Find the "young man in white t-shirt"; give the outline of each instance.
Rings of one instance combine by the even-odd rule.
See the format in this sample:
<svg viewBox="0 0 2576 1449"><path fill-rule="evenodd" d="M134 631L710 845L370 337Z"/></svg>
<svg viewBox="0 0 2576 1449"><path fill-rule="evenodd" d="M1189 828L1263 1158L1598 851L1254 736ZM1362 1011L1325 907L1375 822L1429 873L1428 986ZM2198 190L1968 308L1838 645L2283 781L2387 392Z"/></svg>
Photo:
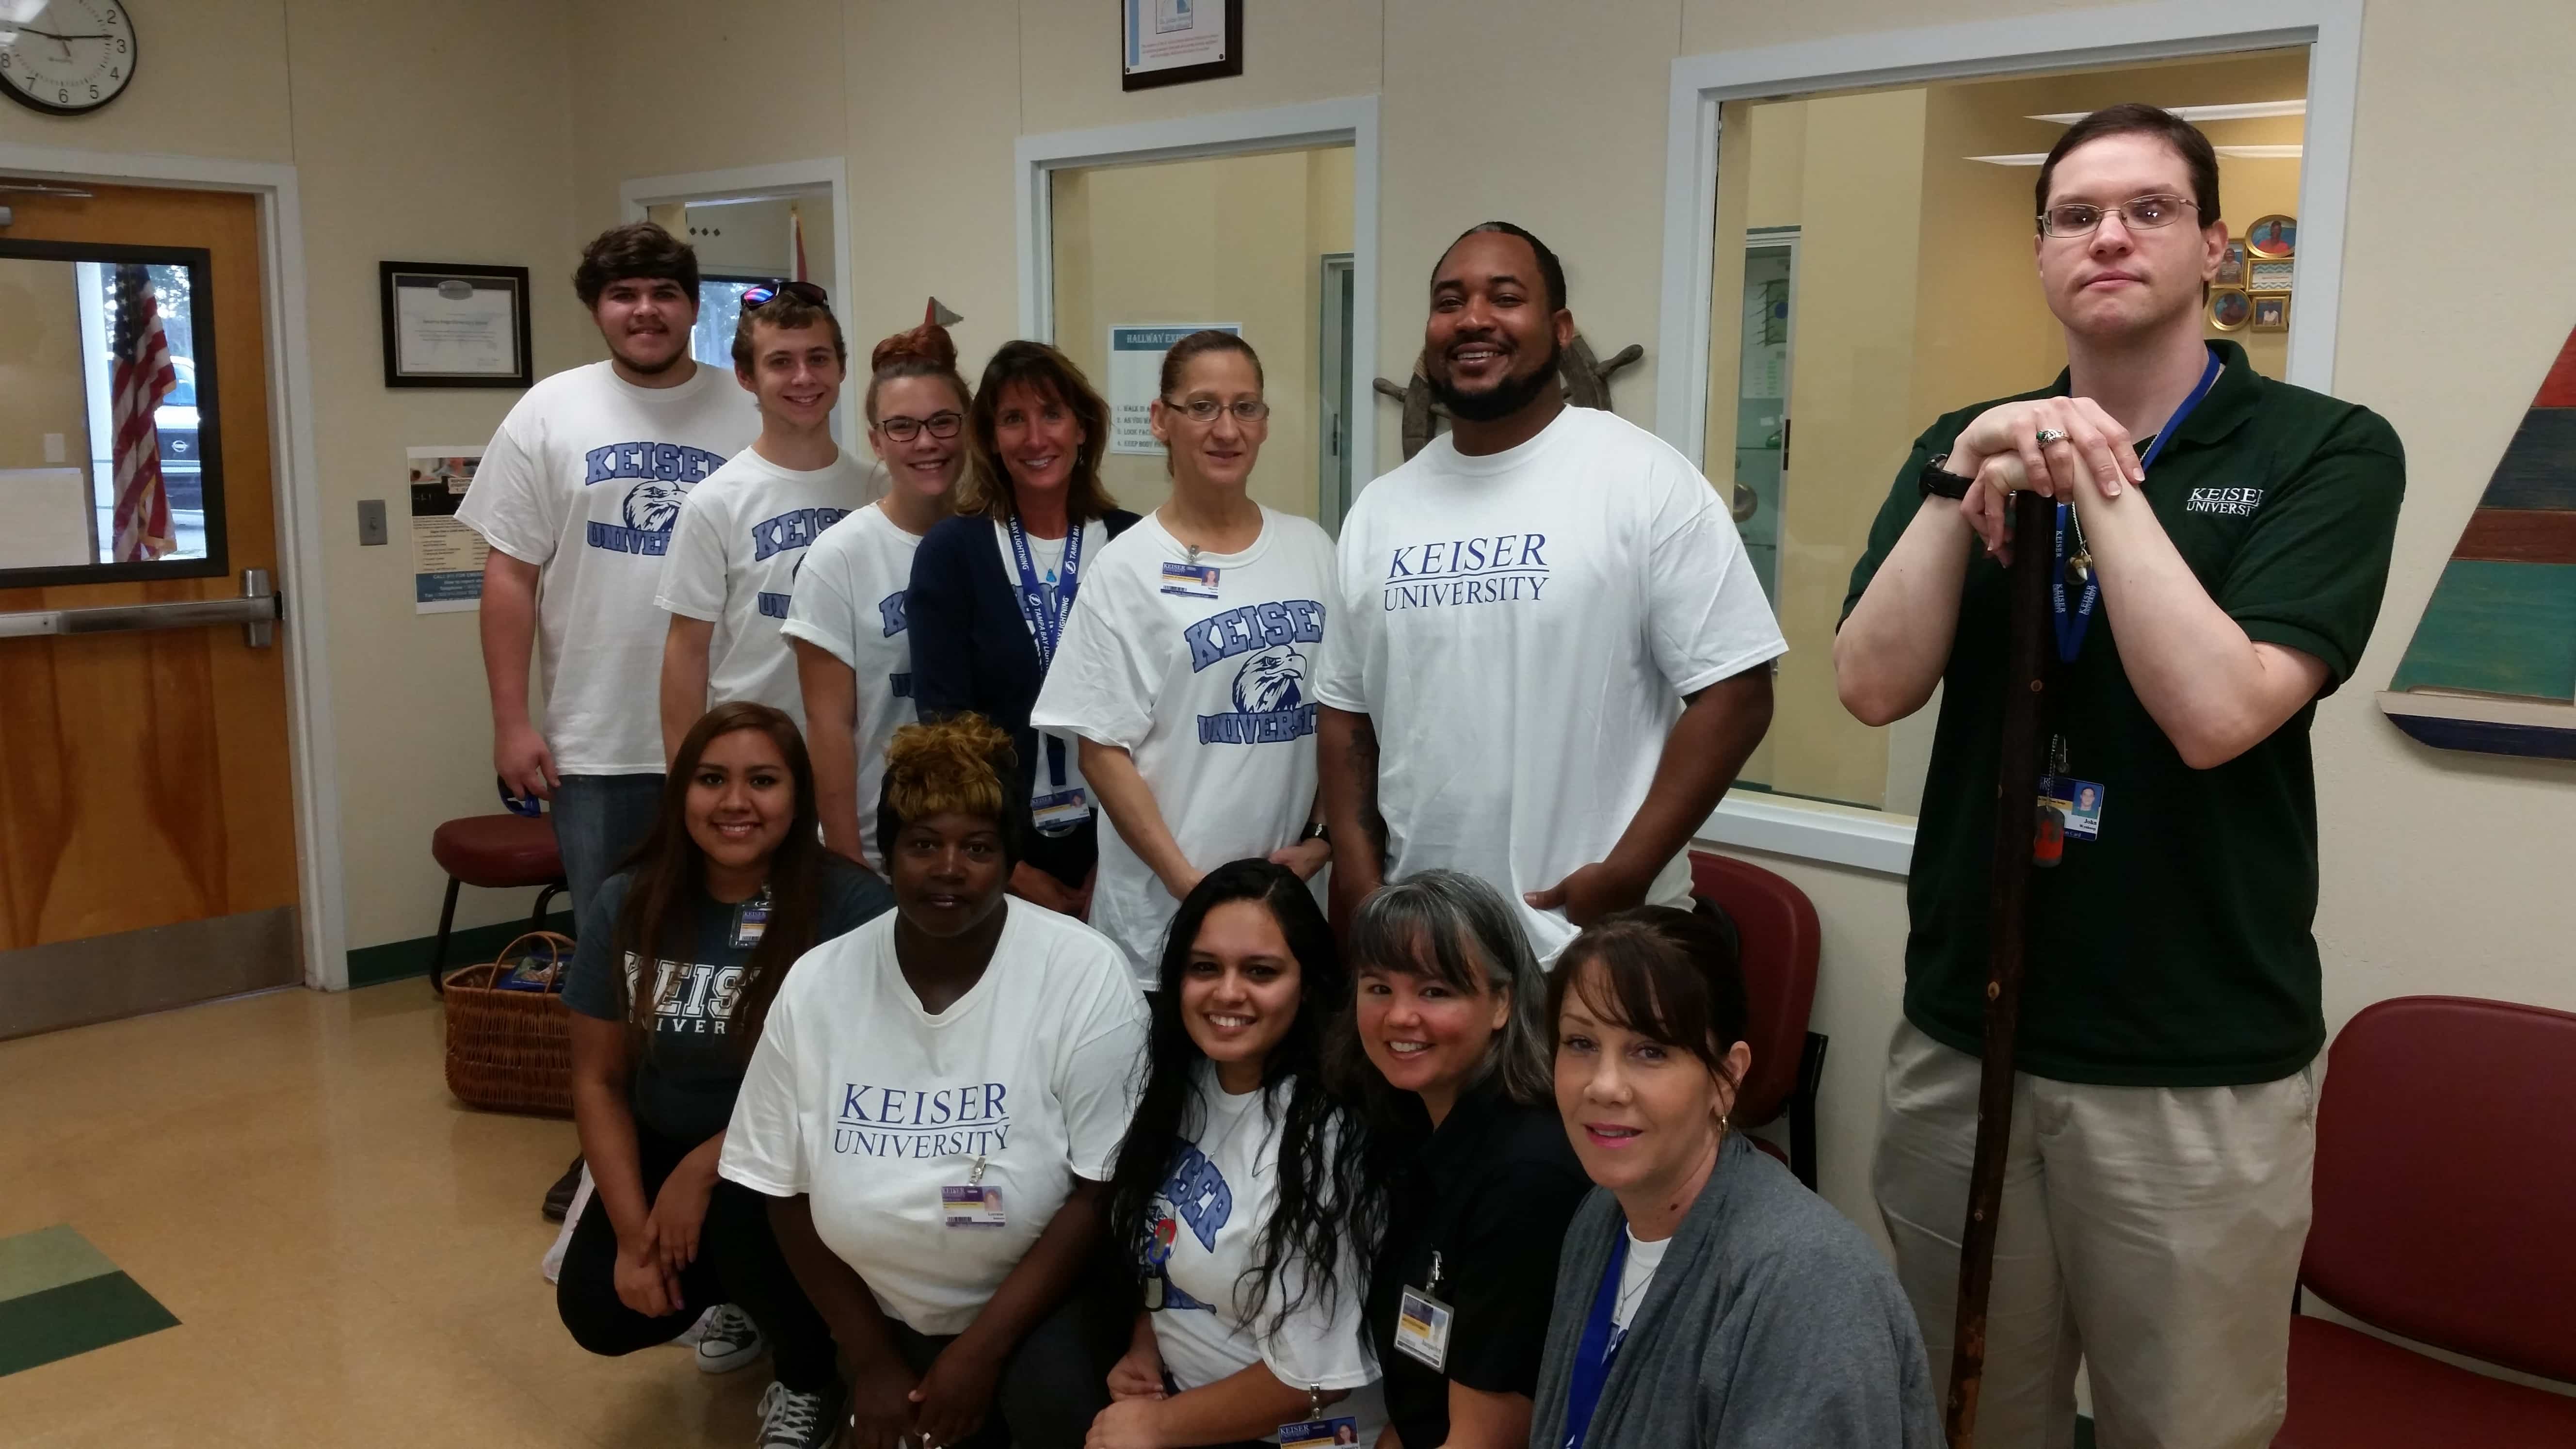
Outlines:
<svg viewBox="0 0 2576 1449"><path fill-rule="evenodd" d="M1568 407L1558 371L1559 352L1575 335L1561 267L1547 247L1517 226L1492 221L1461 235L1434 270L1424 371L1454 428L1362 492L1337 544L1341 599L1317 687L1322 795L1335 852L1333 902L1343 917L1387 878L1431 868L1460 869L1518 896L1533 945L1544 960L1600 915L1641 904L1689 905L1686 847L1769 726L1772 660L1787 647L1728 515L1701 473L1662 441L1609 412Z"/></svg>
<svg viewBox="0 0 2576 1449"><path fill-rule="evenodd" d="M708 707L746 699L781 709L803 726L803 702L793 654L782 630L805 551L823 532L871 499L871 471L840 448L829 429L846 370L847 345L822 288L806 282L782 282L746 289L733 345L736 380L758 400L760 436L692 493L674 529L668 567L655 602L669 614L660 681L660 717L666 758Z"/></svg>

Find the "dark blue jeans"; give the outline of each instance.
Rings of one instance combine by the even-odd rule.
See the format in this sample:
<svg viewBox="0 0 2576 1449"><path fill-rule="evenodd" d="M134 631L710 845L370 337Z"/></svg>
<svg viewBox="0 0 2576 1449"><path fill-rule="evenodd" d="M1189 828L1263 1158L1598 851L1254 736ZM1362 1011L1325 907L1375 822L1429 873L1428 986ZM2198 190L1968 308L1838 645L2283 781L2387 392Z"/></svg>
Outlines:
<svg viewBox="0 0 2576 1449"><path fill-rule="evenodd" d="M563 775L551 801L550 812L575 916L575 936L582 938L611 930L615 922L594 919L595 897L604 879L618 871L628 854L644 841L658 813L665 776L657 773L602 776Z"/></svg>

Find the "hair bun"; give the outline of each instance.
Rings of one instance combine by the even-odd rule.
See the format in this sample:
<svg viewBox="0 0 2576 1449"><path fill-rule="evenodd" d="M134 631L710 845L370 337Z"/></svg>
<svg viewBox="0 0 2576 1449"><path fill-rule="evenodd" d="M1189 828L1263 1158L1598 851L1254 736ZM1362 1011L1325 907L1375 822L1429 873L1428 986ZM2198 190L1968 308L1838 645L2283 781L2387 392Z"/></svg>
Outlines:
<svg viewBox="0 0 2576 1449"><path fill-rule="evenodd" d="M876 345L870 359L871 371L880 371L896 363L915 360L926 362L941 371L954 371L959 353L946 328L934 322L926 322L920 326L887 338Z"/></svg>

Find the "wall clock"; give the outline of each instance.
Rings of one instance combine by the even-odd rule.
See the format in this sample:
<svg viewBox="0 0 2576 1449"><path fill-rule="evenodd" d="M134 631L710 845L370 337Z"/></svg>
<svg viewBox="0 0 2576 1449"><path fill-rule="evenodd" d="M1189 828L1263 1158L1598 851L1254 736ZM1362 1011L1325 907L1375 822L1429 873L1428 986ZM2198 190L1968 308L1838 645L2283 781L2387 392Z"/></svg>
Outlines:
<svg viewBox="0 0 2576 1449"><path fill-rule="evenodd" d="M137 49L134 23L125 6L115 0L36 0L32 7L22 0L16 5L0 5L0 89L20 103L47 114L73 116L96 111L120 95L134 76Z"/></svg>

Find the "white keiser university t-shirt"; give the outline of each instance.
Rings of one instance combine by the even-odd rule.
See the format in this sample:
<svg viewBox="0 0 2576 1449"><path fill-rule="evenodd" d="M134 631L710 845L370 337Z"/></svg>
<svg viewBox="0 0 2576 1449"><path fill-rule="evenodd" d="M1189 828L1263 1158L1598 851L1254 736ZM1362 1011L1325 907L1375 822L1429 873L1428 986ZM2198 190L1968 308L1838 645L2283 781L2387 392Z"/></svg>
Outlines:
<svg viewBox="0 0 2576 1449"><path fill-rule="evenodd" d="M1144 517L1085 564L1066 634L1032 715L1034 726L1128 749L1184 855L1201 870L1293 845L1311 815L1317 776L1311 684L1333 594L1333 544L1315 522L1263 508L1261 533L1249 548L1233 555L1192 554L1153 517ZM1155 986L1161 941L1178 903L1113 825L1102 831L1092 922L1124 947L1140 980Z"/></svg>
<svg viewBox="0 0 2576 1449"><path fill-rule="evenodd" d="M808 549L796 576L783 635L817 646L854 671L856 678L855 744L857 805L863 853L870 869L885 869L875 827L887 748L894 730L915 720L910 640L907 630L906 592L919 537L902 530L874 503L831 527Z"/></svg>
<svg viewBox="0 0 2576 1449"><path fill-rule="evenodd" d="M664 769L657 700L667 618L653 605L684 495L748 445L760 430L755 405L728 371L700 366L686 384L658 389L627 384L605 361L552 375L532 387L510 411L488 447L457 517L505 555L540 567L539 626L546 740L561 773L575 775L659 773Z"/></svg>
<svg viewBox="0 0 2576 1449"><path fill-rule="evenodd" d="M967 1328L1071 1192L1075 1177L1106 1182L1129 1123L1147 1030L1146 1008L1113 944L1076 920L1015 899L984 977L944 1013L929 1014L902 976L893 942L898 913L890 912L801 956L781 985L739 1093L719 1165L722 1177L771 1196L807 1195L818 1236L861 1276L884 1312L925 1335L952 1335ZM961 1186L997 1195L1002 1222L984 1226L981 1210L956 1209L957 1226L942 1190Z"/></svg>
<svg viewBox="0 0 2576 1449"><path fill-rule="evenodd" d="M783 709L803 728L802 698L792 652L781 632L805 551L836 523L866 503L870 469L844 451L821 470L790 470L773 463L748 446L692 492L674 531L657 604L666 611L716 624L709 648L709 706L745 699Z"/></svg>
<svg viewBox="0 0 2576 1449"><path fill-rule="evenodd" d="M1388 878L1431 868L1453 868L1489 881L1514 901L1608 855L1643 801L1684 696L1775 658L1787 648L1730 518L1701 474L1662 440L1609 412L1568 407L1534 439L1497 455L1462 457L1446 433L1364 490L1345 521L1338 545L1341 600L1316 690L1322 704L1371 716L1380 749L1378 800L1388 831ZM1576 933L1561 913L1523 908L1524 924L1542 961L1553 957ZM1677 854L1649 890L1649 903L1688 905L1688 862Z"/></svg>
<svg viewBox="0 0 2576 1449"><path fill-rule="evenodd" d="M1359 1392L1325 1410L1325 1415L1358 1417L1358 1444L1373 1445L1385 1421L1378 1369L1361 1337L1366 1283L1347 1250L1338 1265L1329 1302L1301 1258L1285 1263L1265 1302L1248 1305L1245 1274L1259 1263L1261 1233L1277 1209L1279 1140L1287 1105L1288 1083L1235 1097L1220 1089L1211 1063L1198 1066L1179 1144L1166 1181L1152 1206L1145 1241L1132 1245L1165 1369L1183 1391L1215 1383L1258 1362L1289 1387ZM1292 1300L1298 1307L1272 1332L1277 1306Z"/></svg>

